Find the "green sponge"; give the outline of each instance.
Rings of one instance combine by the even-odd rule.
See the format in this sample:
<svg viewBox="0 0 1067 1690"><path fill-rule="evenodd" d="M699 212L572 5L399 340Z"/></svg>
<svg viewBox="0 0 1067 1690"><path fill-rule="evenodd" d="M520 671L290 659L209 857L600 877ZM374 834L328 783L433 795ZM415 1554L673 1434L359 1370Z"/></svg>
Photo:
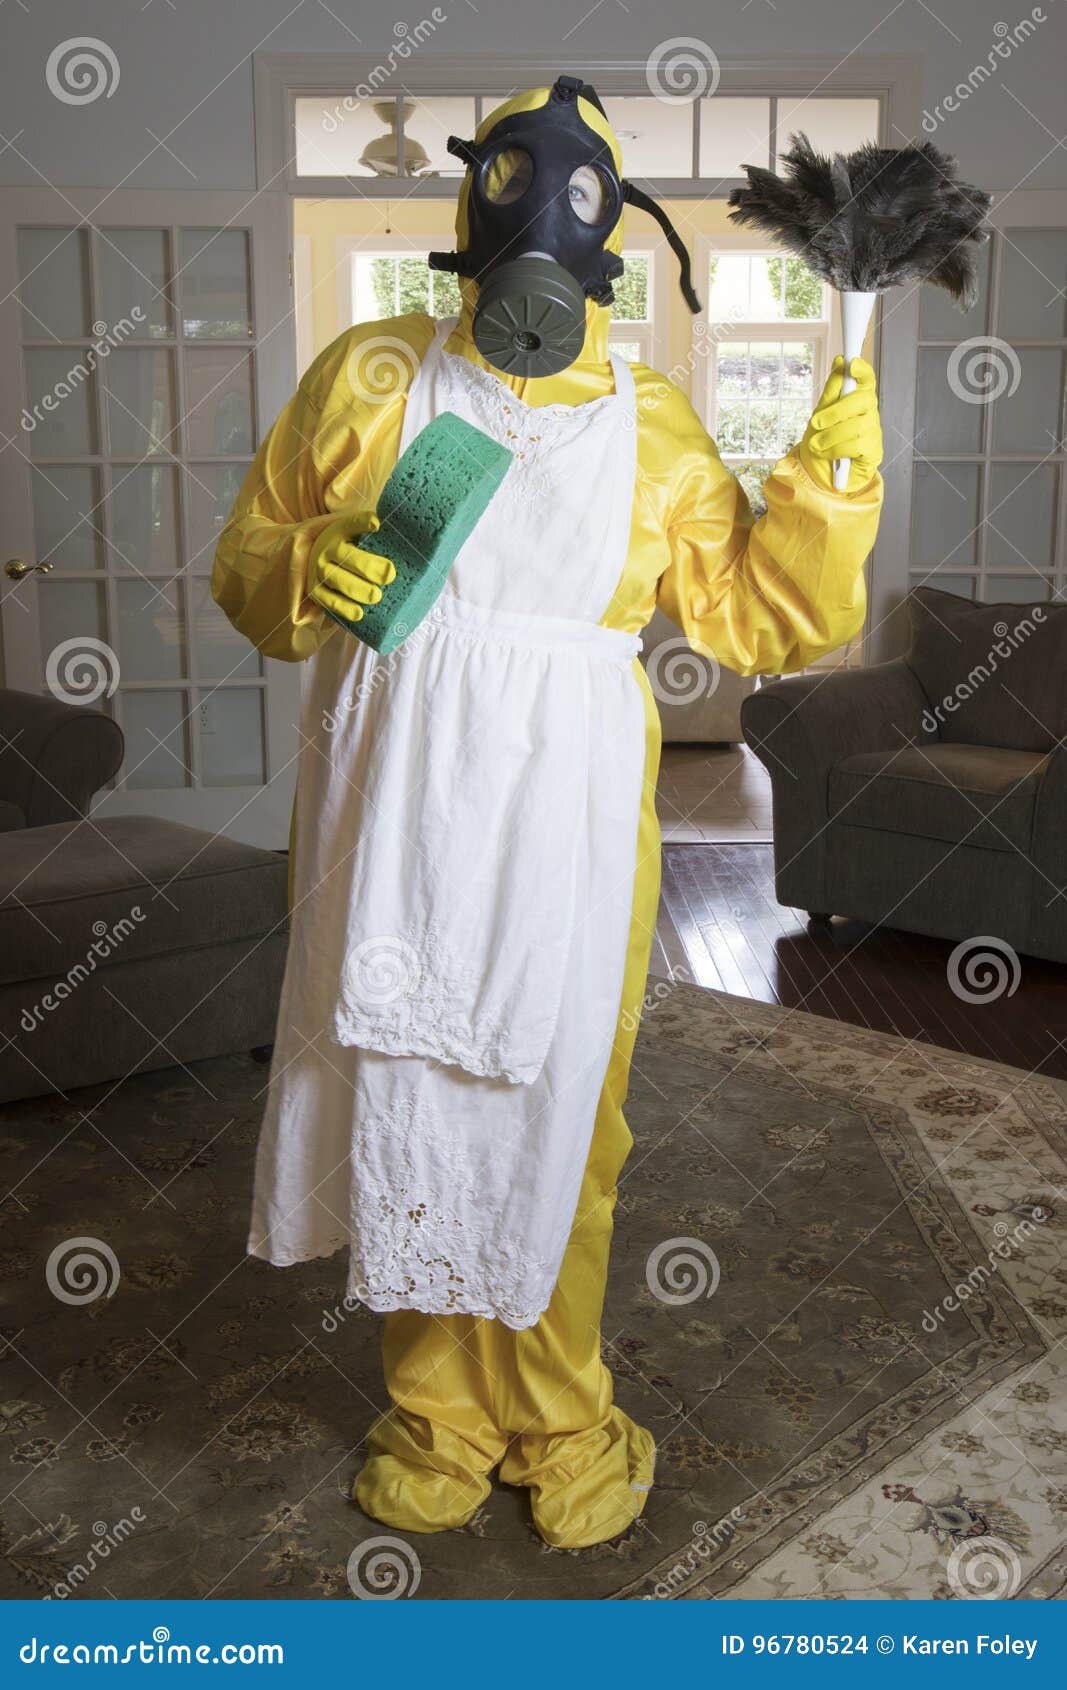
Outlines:
<svg viewBox="0 0 1067 1690"><path fill-rule="evenodd" d="M383 589L380 603L365 607L360 621L352 623L331 611L326 613L382 656L392 652L424 618L438 598L455 558L493 497L511 462L512 452L451 412L443 412L430 421L402 454L386 482L378 502L379 530L358 540L361 549L389 559L396 567L396 579Z"/></svg>

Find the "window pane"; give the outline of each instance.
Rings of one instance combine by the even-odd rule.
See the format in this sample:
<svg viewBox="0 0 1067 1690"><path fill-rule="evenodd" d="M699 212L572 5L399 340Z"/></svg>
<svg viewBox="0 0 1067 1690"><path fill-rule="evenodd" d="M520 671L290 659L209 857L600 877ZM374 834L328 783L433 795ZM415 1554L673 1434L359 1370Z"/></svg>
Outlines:
<svg viewBox="0 0 1067 1690"><path fill-rule="evenodd" d="M713 321L723 322L750 319L760 321L825 319L827 310L825 287L800 259L786 254L752 254L720 253L711 258L709 268L709 315Z"/></svg>
<svg viewBox="0 0 1067 1690"><path fill-rule="evenodd" d="M45 663L57 647L69 643L71 649L59 666L58 672L61 684L68 687L75 701L79 692L78 652L83 650L87 667L98 663L88 642L101 642L107 639L104 587L93 582L57 581L55 577L39 577L38 603L41 655ZM106 665L113 675L114 663Z"/></svg>
<svg viewBox="0 0 1067 1690"><path fill-rule="evenodd" d="M296 167L298 175L364 177L397 174L397 103L395 97L372 102L350 95L333 98L302 97L295 100Z"/></svg>
<svg viewBox="0 0 1067 1690"><path fill-rule="evenodd" d="M958 342L985 330L988 320L988 296L991 259L991 242L987 241L978 251L979 293L975 304L968 312L961 312L944 289L929 285L921 288L920 335L926 339L942 339Z"/></svg>
<svg viewBox="0 0 1067 1690"><path fill-rule="evenodd" d="M125 769L129 786L138 789L182 787L191 784L188 725L184 718L188 707L186 694L179 690L123 691L123 729L126 741Z"/></svg>
<svg viewBox="0 0 1067 1690"><path fill-rule="evenodd" d="M34 457L90 455L96 451L95 398L96 374L91 372L78 348L26 349L24 353L26 380L26 414L32 425L28 427L30 456Z"/></svg>
<svg viewBox="0 0 1067 1690"><path fill-rule="evenodd" d="M630 362L640 362L641 348L637 342L612 339L609 341L610 351Z"/></svg>
<svg viewBox="0 0 1067 1690"><path fill-rule="evenodd" d="M1011 464L992 465L986 541L987 564L1016 568L1024 564L1043 571L1054 565L1056 511L1058 499L1059 471L1055 465Z"/></svg>
<svg viewBox="0 0 1067 1690"><path fill-rule="evenodd" d="M189 530L186 540L185 567L195 571L210 571L219 537L235 502L249 466L245 464L211 464L196 462L185 467L187 511Z"/></svg>
<svg viewBox="0 0 1067 1690"><path fill-rule="evenodd" d="M430 271L429 275L430 293L430 312L437 320L460 315L462 304L458 276L445 272Z"/></svg>
<svg viewBox="0 0 1067 1690"><path fill-rule="evenodd" d="M100 294L99 305L102 319L113 332L123 323L131 326L119 329L118 339L164 337L173 333L173 318L168 292L170 273L168 232L162 229L112 229L101 229L98 245ZM135 320L131 314L135 310L140 314Z"/></svg>
<svg viewBox="0 0 1067 1690"><path fill-rule="evenodd" d="M699 169L701 177L736 178L741 176L744 163L767 167L770 153L770 101L765 98L716 97L703 99L700 109Z"/></svg>
<svg viewBox="0 0 1067 1690"><path fill-rule="evenodd" d="M173 574L179 569L176 470L168 466L118 466L114 468L109 510L113 568L120 572Z"/></svg>
<svg viewBox="0 0 1067 1690"><path fill-rule="evenodd" d="M209 786L258 785L265 781L262 689L222 687L200 696L200 749L204 784Z"/></svg>
<svg viewBox="0 0 1067 1690"><path fill-rule="evenodd" d="M262 660L260 655L230 623L213 601L209 580L202 578L190 582L191 607L199 677L206 680L223 681L237 676L254 677L262 674Z"/></svg>
<svg viewBox="0 0 1067 1690"><path fill-rule="evenodd" d="M777 144L779 155L787 148L790 136L797 132L805 133L815 149L820 153L851 152L866 142L878 141L879 119L879 103L877 99L810 96L801 99L781 98L778 103Z"/></svg>
<svg viewBox="0 0 1067 1690"><path fill-rule="evenodd" d="M116 584L119 618L119 652L123 681L174 680L181 678L186 669L185 646L180 584L176 582L147 582L128 580Z"/></svg>
<svg viewBox="0 0 1067 1690"><path fill-rule="evenodd" d="M987 575L982 597L993 602L1005 601L1015 604L1046 603L1050 596L1050 582L1035 571L1022 576Z"/></svg>
<svg viewBox="0 0 1067 1690"><path fill-rule="evenodd" d="M741 483L753 512L758 515L766 509L767 503L763 490L764 484L771 473L775 464L770 460L742 463L730 463L729 468Z"/></svg>
<svg viewBox="0 0 1067 1690"><path fill-rule="evenodd" d="M23 227L18 230L19 297L22 307L22 334L29 340L88 336L90 332L90 309L85 229Z"/></svg>
<svg viewBox="0 0 1067 1690"><path fill-rule="evenodd" d="M998 326L999 333L1010 339L1054 339L1064 336L1067 313L1067 230L1032 230L1015 228L1004 231L1003 269Z"/></svg>
<svg viewBox="0 0 1067 1690"><path fill-rule="evenodd" d="M811 407L815 352L812 343L755 342L723 342L716 348L717 398L716 437L721 452L778 460L801 434Z"/></svg>
<svg viewBox="0 0 1067 1690"><path fill-rule="evenodd" d="M95 468L53 465L45 472L33 472L34 539L36 559L52 561L56 571L97 569L103 567L105 559L98 472Z"/></svg>
<svg viewBox="0 0 1067 1690"><path fill-rule="evenodd" d="M432 98L414 97L404 102L404 174L411 176L437 175L460 178L464 172L463 162L447 152L447 141L450 133L465 139L472 138L475 128L475 102L473 97L450 97Z"/></svg>
<svg viewBox="0 0 1067 1690"><path fill-rule="evenodd" d="M1005 353L1002 363L1007 386L994 403L994 448L1003 451L1031 451L1044 454L1054 451L1062 429L1064 384L1064 361L1061 352L1043 349L1022 349L1013 353L1018 362L1016 387L1010 359Z"/></svg>
<svg viewBox="0 0 1067 1690"><path fill-rule="evenodd" d="M613 283L615 302L612 308L612 318L616 321L646 321L649 317L649 260L645 257L624 255L625 273Z"/></svg>
<svg viewBox="0 0 1067 1690"><path fill-rule="evenodd" d="M926 585L967 599L975 599L975 577L949 574L945 570L935 573L926 571L912 573L911 580L912 588Z"/></svg>
<svg viewBox="0 0 1067 1690"><path fill-rule="evenodd" d="M187 413L186 420L187 449L191 455L238 455L254 451L251 359L249 355L204 346L187 349L185 356Z"/></svg>
<svg viewBox="0 0 1067 1690"><path fill-rule="evenodd" d="M181 288L184 334L189 337L246 338L252 334L248 239L246 230L237 229L185 229L180 236Z"/></svg>
<svg viewBox="0 0 1067 1690"><path fill-rule="evenodd" d="M950 385L948 367L949 353L947 349L923 348L919 350L916 407L916 448L926 456L940 452L977 452L980 446L984 405L960 398ZM956 387L961 386L957 376Z"/></svg>
<svg viewBox="0 0 1067 1690"><path fill-rule="evenodd" d="M943 562L958 566L975 563L979 514L979 469L977 465L917 463L914 468L913 501L913 557L916 564L932 567Z"/></svg>
<svg viewBox="0 0 1067 1690"><path fill-rule="evenodd" d="M412 312L429 312L431 303L431 274L424 256L360 255L353 259L353 322L364 322ZM455 299L454 311L459 312L457 278L434 275L434 283L438 290L435 298L449 305L450 297ZM450 309L442 309L437 312L443 317L454 313Z"/></svg>
<svg viewBox="0 0 1067 1690"><path fill-rule="evenodd" d="M130 457L177 449L173 365L173 354L169 351L123 349L112 353L107 362L107 408L111 451L117 455Z"/></svg>
<svg viewBox="0 0 1067 1690"><path fill-rule="evenodd" d="M624 172L631 177L691 177L693 168L693 108L691 103L672 104L653 96L604 97L602 101L609 122L613 125L621 147Z"/></svg>

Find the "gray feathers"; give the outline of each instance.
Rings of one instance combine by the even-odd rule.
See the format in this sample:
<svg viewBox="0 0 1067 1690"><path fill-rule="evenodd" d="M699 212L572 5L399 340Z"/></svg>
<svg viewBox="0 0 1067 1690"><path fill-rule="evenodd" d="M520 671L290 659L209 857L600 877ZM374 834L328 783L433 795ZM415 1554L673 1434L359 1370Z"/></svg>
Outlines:
<svg viewBox="0 0 1067 1690"><path fill-rule="evenodd" d="M781 176L758 166L744 166L749 185L730 193L731 220L771 235L804 260L813 272L841 291L876 292L909 280L928 281L946 289L963 311L974 303L978 285L977 246L989 237L984 221L992 196L958 179L957 162L928 143L892 150L867 143L852 154L827 157L816 153L803 133L792 136Z"/></svg>

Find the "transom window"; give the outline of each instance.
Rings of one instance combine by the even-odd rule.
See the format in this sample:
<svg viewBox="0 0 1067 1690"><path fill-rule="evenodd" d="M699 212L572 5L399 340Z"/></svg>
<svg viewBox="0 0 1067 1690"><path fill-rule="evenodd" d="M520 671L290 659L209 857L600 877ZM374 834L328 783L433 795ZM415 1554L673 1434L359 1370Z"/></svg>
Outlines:
<svg viewBox="0 0 1067 1690"><path fill-rule="evenodd" d="M774 167L791 134L803 129L820 151L846 151L879 138L880 102L879 97L739 95L715 93L718 79L711 61L695 64L679 98L666 80L658 92L601 96L605 111L621 142L626 170L631 176L654 181L722 183L740 178L745 163ZM502 92L448 96L383 93L365 88L294 97L295 180L320 178L376 179L385 186L394 178L459 180L464 165L446 151L449 134L471 136L481 119L509 97ZM650 89L656 90L656 67L649 66Z"/></svg>

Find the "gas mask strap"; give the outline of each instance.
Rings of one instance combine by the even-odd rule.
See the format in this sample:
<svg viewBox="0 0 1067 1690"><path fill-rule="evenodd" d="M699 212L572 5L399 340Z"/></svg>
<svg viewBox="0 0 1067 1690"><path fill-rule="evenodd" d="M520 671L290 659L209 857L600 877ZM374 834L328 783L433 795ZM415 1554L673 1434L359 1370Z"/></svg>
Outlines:
<svg viewBox="0 0 1067 1690"><path fill-rule="evenodd" d="M688 251L667 213L649 196L631 182L625 180L621 183L623 200L648 213L658 223L679 263L680 269L680 287L687 305L695 315L703 308L692 284L691 263Z"/></svg>

